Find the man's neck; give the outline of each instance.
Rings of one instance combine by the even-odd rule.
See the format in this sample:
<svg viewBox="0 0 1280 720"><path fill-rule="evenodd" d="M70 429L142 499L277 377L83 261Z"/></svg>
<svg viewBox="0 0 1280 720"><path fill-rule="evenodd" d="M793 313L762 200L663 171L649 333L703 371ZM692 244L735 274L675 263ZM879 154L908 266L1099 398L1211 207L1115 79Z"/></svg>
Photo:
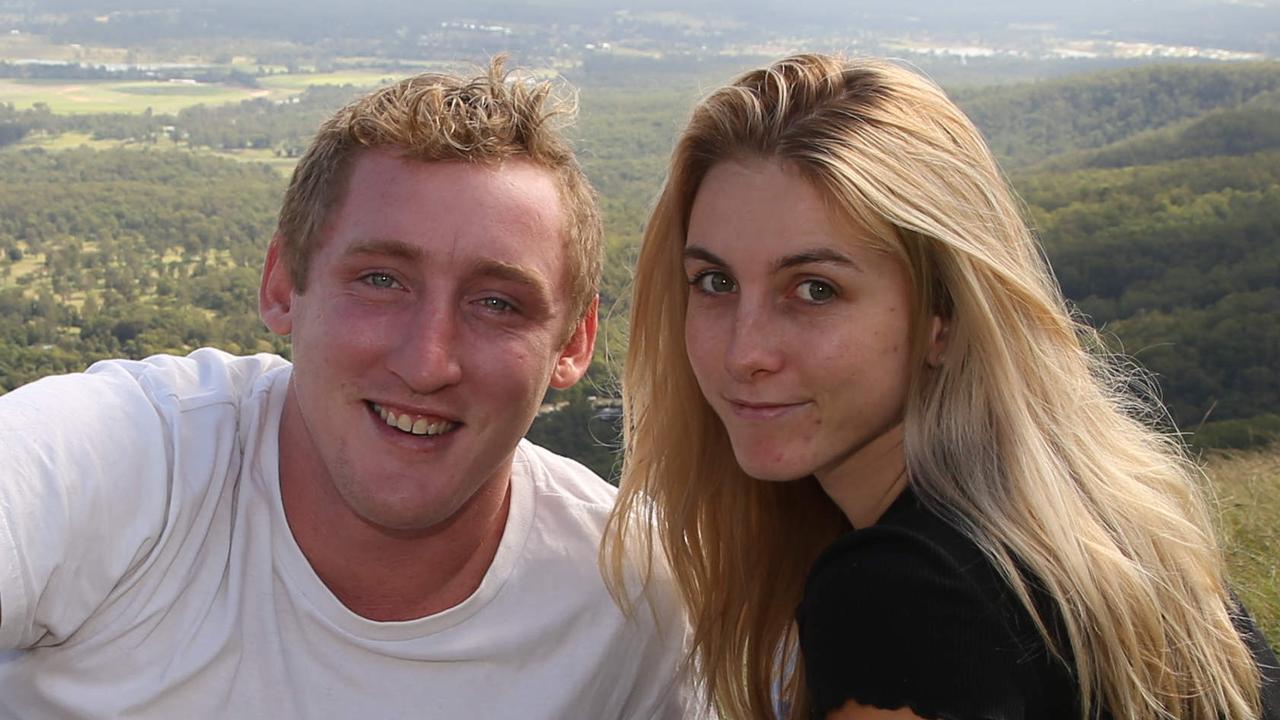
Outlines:
<svg viewBox="0 0 1280 720"><path fill-rule="evenodd" d="M319 578L350 611L374 621L402 621L425 617L458 605L476 591L494 559L506 525L511 493L509 475L481 487L448 521L422 530L396 530L377 526L356 514L339 494L314 453L286 453L282 442L279 467L281 496L288 525L297 544ZM289 430L288 410L281 426L282 441Z"/></svg>

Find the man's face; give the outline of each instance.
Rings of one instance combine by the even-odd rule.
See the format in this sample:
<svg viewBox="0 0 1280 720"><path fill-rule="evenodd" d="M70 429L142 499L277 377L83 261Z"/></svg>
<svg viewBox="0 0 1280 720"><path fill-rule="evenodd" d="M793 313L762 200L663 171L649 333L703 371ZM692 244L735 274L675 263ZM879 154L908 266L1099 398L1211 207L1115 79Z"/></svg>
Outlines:
<svg viewBox="0 0 1280 720"><path fill-rule="evenodd" d="M274 332L292 335L294 370L283 423L299 425L303 432L281 431L281 454L298 453L289 464L309 468L307 482L329 482L345 504L368 523L397 530L426 529L450 519L481 488L506 488L516 443L527 431L546 388L572 386L588 368L595 335L595 309L584 318L569 317L564 215L553 174L523 160L512 159L499 166L406 160L386 151L366 151L354 162L345 198L330 211L309 266L306 292L298 292L277 249L269 253L262 289L263 317Z"/></svg>

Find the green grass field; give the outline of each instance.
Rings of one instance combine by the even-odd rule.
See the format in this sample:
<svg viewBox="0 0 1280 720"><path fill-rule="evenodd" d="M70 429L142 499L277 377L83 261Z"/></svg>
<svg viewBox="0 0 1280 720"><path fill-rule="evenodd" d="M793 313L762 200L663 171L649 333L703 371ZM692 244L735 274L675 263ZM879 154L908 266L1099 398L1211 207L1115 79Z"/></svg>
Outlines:
<svg viewBox="0 0 1280 720"><path fill-rule="evenodd" d="M263 163L270 166L285 177L290 177L299 158L282 157L276 156L272 150L262 149L243 149L241 150L227 150L223 151L203 150L199 152L243 162Z"/></svg>
<svg viewBox="0 0 1280 720"><path fill-rule="evenodd" d="M216 85L134 81L127 82L107 81L58 81L10 79L0 79L0 102L9 103L20 109L30 108L37 102L46 103L55 114L114 113L143 113L148 107L157 113L175 113L184 108L199 104L215 104L235 102L270 94L266 90Z"/></svg>
<svg viewBox="0 0 1280 720"><path fill-rule="evenodd" d="M258 82L261 87L271 91L273 97L281 97L299 93L311 86L336 85L351 85L359 87L375 87L397 80L400 76L383 71L369 70L350 70L326 73L312 73L278 74L260 77Z"/></svg>
<svg viewBox="0 0 1280 720"><path fill-rule="evenodd" d="M47 60L77 61L89 64L122 63L126 61L130 50L122 47L96 46L55 42L46 37L24 33L0 33L0 60L42 59Z"/></svg>
<svg viewBox="0 0 1280 720"><path fill-rule="evenodd" d="M110 139L96 140L86 133L69 132L56 135L32 134L11 147L0 150L0 157L6 152L35 148L51 151L58 151L85 147L97 150L132 149L141 151L171 149L178 149L203 155L210 155L242 162L262 163L270 166L286 178L290 175L299 158L278 157L272 149L215 150L208 148L191 148L164 138L153 144Z"/></svg>
<svg viewBox="0 0 1280 720"><path fill-rule="evenodd" d="M57 114L113 113L142 113L149 107L155 113L172 113L197 104L223 104L259 97L281 100L302 92L310 86L345 85L368 88L385 84L411 73L425 70L454 68L458 64L433 61L410 62L411 67L398 73L364 68L382 62L382 58L353 56L339 59L333 72L281 72L284 66L259 64L248 53L217 61L198 55L198 51L157 56L131 48L60 43L45 37L23 33L2 33L0 37L0 60L17 61L35 59L93 64L144 62L179 62L199 64L219 62L219 66L254 74L264 69L276 73L258 78L260 88L247 88L233 85L97 80L40 81L0 78L0 103L10 103L22 110L39 102L45 103Z"/></svg>
<svg viewBox="0 0 1280 720"><path fill-rule="evenodd" d="M15 146L15 149L31 148L41 148L47 150L62 150L88 147L97 150L104 150L118 148L126 145L125 141L115 140L95 140L89 133L68 132L55 135L33 134L25 138Z"/></svg>
<svg viewBox="0 0 1280 720"><path fill-rule="evenodd" d="M9 103L20 109L30 108L36 103L45 103L56 114L117 113L140 113L150 108L157 113L175 113L181 109L199 104L224 104L260 97L281 100L304 91L307 87L325 85L352 85L360 87L374 87L398 79L395 75L379 71L354 70L345 72L280 74L260 77L260 89L218 84L197 84L141 81L49 80L32 80L0 78L0 103Z"/></svg>

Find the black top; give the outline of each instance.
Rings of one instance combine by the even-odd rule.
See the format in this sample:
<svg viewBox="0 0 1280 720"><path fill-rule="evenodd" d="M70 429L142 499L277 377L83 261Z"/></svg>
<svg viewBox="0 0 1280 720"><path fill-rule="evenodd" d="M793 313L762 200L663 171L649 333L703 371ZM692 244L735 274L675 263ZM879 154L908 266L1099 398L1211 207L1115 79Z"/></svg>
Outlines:
<svg viewBox="0 0 1280 720"><path fill-rule="evenodd" d="M1067 666L1053 659L1032 620L993 565L971 540L920 504L907 490L874 526L849 532L826 549L811 569L797 619L813 718L822 718L849 700L884 709L909 708L921 717L939 720L1079 720L1079 688ZM1280 720L1280 678L1276 658L1246 612L1236 620L1264 670L1264 719ZM1054 618L1058 615L1046 597L1035 597L1041 617Z"/></svg>

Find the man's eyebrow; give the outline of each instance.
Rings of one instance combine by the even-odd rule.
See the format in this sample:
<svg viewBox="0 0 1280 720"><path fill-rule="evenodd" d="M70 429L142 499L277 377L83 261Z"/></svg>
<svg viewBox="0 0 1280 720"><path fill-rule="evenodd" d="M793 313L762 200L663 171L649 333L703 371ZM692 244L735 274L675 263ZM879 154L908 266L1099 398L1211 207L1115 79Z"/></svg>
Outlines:
<svg viewBox="0 0 1280 720"><path fill-rule="evenodd" d="M476 275L490 277L526 286L544 295L548 293L549 282L540 272L524 266L492 259L484 259L477 262L473 267L473 271Z"/></svg>
<svg viewBox="0 0 1280 720"><path fill-rule="evenodd" d="M372 238L354 243L348 247L345 254L350 256L365 255L385 255L410 260L420 260L424 254L421 248L412 244L400 240L389 238Z"/></svg>
<svg viewBox="0 0 1280 720"><path fill-rule="evenodd" d="M862 269L852 258L836 250L828 248L817 248L788 255L781 258L774 263L774 272L810 264L831 264L848 267L861 271Z"/></svg>

